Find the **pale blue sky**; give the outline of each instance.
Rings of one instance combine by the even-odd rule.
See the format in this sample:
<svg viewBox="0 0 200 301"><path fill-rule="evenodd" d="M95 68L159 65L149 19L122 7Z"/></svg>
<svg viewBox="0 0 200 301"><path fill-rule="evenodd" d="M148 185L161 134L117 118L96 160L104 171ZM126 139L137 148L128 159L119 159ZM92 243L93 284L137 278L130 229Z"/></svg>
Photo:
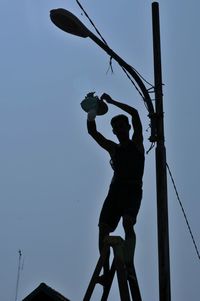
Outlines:
<svg viewBox="0 0 200 301"><path fill-rule="evenodd" d="M112 174L107 154L95 144L86 131L86 115L80 107L80 102L89 91L96 91L97 95L106 92L115 98L138 108L143 123L146 151L150 145L148 139L150 133L146 132L149 122L146 110L138 93L117 65L113 62L114 74L106 73L109 66L109 57L91 41L66 34L54 26L49 18L49 11L54 8L62 7L71 11L93 31L91 27L74 0L64 1L2 0L0 14L0 32L1 44L0 75L1 79L0 100L0 181L1 185L0 194L1 207L0 214L0 237L1 241L0 256L0 299L6 301L15 300L18 259L18 249L22 250L24 264L20 276L18 300L23 298L43 281L73 301L81 301L98 258L98 216L109 185ZM200 59L199 17L200 3L196 0L162 0L160 4L163 80L164 84L165 133L167 152L167 159L175 178L177 186L197 243L200 249L199 194L199 154L200 150L199 137L199 81ZM118 0L80 1L112 49L134 67L149 81L153 83L153 66L151 18L151 1L139 0L122 1ZM144 180L144 196L136 227L137 243L135 260L143 301L158 301L158 285L155 177L155 149L146 157L146 164ZM170 181L168 180L172 300L195 301L200 299L200 265ZM98 128L107 138L114 139L109 123L110 118L121 111L109 106L109 112L104 116L97 119ZM118 288L115 281L110 300L119 300ZM98 287L94 300L98 300L102 288ZM115 234L124 235L120 224Z"/></svg>

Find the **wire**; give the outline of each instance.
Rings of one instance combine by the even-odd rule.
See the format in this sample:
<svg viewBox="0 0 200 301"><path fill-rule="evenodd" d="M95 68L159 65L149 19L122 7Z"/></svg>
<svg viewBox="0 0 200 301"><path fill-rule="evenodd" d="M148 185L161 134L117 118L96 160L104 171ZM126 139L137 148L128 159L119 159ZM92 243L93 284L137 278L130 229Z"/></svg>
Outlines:
<svg viewBox="0 0 200 301"><path fill-rule="evenodd" d="M76 0L76 1L78 5L84 13L85 15L88 19L94 28L97 33L101 38L104 43L109 47L108 44L103 37L97 28L94 23L89 16L81 4L78 0ZM144 97L140 91L137 87L133 80L131 78L128 73L125 69L125 68L121 66L122 69L134 86L144 101L146 109L147 107L147 106L145 102L145 98ZM131 67L137 74L141 79L143 79L146 83L150 85L151 86L150 90L151 89L155 87L145 79L136 69L131 66ZM112 57L110 59L109 68L108 71L110 68L113 73L112 64Z"/></svg>
<svg viewBox="0 0 200 301"><path fill-rule="evenodd" d="M95 29L97 33L101 38L103 42L107 45L108 45L104 38L103 37L100 33L99 31L92 20L91 19L81 4L78 0L76 0L76 1L78 5L84 13L85 15L88 19L92 25Z"/></svg>
<svg viewBox="0 0 200 301"><path fill-rule="evenodd" d="M144 101L144 97L134 82L124 67L121 66L122 69L127 76L134 86L135 88L138 92ZM145 105L146 107L146 102Z"/></svg>
<svg viewBox="0 0 200 301"><path fill-rule="evenodd" d="M89 16L81 4L80 1L76 0L76 1L78 5L81 9L92 25L97 33L105 44L106 45L110 48L108 44L103 37L97 28L94 23ZM137 91L141 97L148 112L148 106L146 102L146 100L144 96L135 83L126 70L120 63L118 63L128 78L134 86ZM144 78L136 69L131 66L131 67L135 73L139 76L141 80L145 81L151 87L146 91L152 90L154 90L150 92L152 93L155 91L155 87ZM108 69L106 73L111 69L112 74L113 73L112 62L112 56L110 56L109 68ZM154 148L155 144L156 143L152 143L148 151L146 152L148 153ZM149 114L148 116L150 116Z"/></svg>
<svg viewBox="0 0 200 301"><path fill-rule="evenodd" d="M199 260L200 260L200 255L197 245L195 241L194 236L191 229L187 216L182 203L180 199L176 185L170 169L168 164L166 162L166 166L170 176L175 192L180 206L186 222L191 238L196 252Z"/></svg>
<svg viewBox="0 0 200 301"><path fill-rule="evenodd" d="M192 240L194 246L198 257L199 260L200 258L200 254L191 229L189 222L184 209L177 190L175 182L170 169L167 163L166 164L172 183L178 200L183 214ZM107 42L105 40L97 28L94 23L91 19L78 0L76 0L77 3L88 19L92 25L95 29L97 33L101 38L104 43L108 46ZM144 96L142 94L124 67L121 66L122 69L134 86L137 91L140 95L144 101L145 106L147 107ZM155 87L142 76L136 69L132 67L132 68L142 80L144 80L149 86L150 84L150 88L148 89L149 93L153 93L155 89ZM113 73L112 64L112 56L110 59L109 68ZM153 148L155 144L153 142L150 148L147 152L148 153ZM149 90L154 90L152 91Z"/></svg>
<svg viewBox="0 0 200 301"><path fill-rule="evenodd" d="M136 72L138 76L142 79L149 85L150 85L150 88L147 90L151 89L155 89L154 85L152 84L143 77L135 68L131 66L132 69Z"/></svg>

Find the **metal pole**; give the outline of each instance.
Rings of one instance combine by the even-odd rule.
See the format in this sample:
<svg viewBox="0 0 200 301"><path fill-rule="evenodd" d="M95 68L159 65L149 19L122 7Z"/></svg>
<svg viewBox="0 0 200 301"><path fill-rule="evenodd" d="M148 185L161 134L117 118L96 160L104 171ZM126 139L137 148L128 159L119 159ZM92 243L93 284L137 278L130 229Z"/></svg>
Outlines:
<svg viewBox="0 0 200 301"><path fill-rule="evenodd" d="M154 70L155 90L155 107L157 119L156 125L157 131L156 158L156 174L157 196L157 213L158 235L158 246L159 268L159 291L160 301L171 301L170 280L170 269L169 246L168 214L167 186L166 159L166 153L164 137L164 125L163 104L162 81L161 58L160 34L159 15L159 4L156 2L152 2L152 15L153 37Z"/></svg>

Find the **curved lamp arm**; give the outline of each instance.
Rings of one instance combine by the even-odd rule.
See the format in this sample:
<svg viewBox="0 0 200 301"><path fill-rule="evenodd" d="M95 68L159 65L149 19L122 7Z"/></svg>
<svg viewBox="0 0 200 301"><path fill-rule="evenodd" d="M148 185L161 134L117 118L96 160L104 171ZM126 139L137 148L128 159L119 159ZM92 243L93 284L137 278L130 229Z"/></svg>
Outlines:
<svg viewBox="0 0 200 301"><path fill-rule="evenodd" d="M68 33L79 36L84 38L89 37L99 46L110 56L122 66L132 77L136 82L140 89L144 97L144 101L146 102L148 109L149 113L149 117L151 121L151 135L149 139L151 142L155 142L157 137L155 120L155 116L154 109L149 93L140 77L138 75L134 70L131 65L128 64L118 55L106 44L103 42L86 27L75 15L68 11L59 7L58 9L54 9L50 11L50 18L53 23L62 30Z"/></svg>

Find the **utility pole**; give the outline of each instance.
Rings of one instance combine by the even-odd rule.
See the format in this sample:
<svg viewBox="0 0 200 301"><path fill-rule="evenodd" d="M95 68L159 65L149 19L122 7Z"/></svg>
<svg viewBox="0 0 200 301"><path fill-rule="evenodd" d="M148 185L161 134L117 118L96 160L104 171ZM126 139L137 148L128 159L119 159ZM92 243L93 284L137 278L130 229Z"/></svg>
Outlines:
<svg viewBox="0 0 200 301"><path fill-rule="evenodd" d="M170 269L169 246L168 212L167 184L166 159L166 152L164 136L164 122L163 103L162 80L161 57L160 33L159 10L159 4L156 2L152 2L152 16L153 38L154 69L155 93L155 100L156 122L157 137L156 150L156 174L157 196L157 216L158 238L159 283L159 293L160 301L171 301L170 280Z"/></svg>

